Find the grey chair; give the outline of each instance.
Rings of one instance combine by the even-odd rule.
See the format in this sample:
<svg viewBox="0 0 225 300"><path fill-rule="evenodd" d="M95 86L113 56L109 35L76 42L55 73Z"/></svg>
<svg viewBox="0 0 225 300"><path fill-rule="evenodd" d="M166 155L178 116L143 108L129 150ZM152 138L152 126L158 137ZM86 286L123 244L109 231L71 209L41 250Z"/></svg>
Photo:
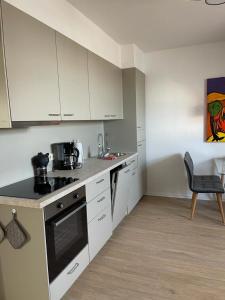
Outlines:
<svg viewBox="0 0 225 300"><path fill-rule="evenodd" d="M222 201L222 195L224 191L223 185L219 176L213 175L194 175L194 167L192 159L189 153L190 152L186 152L184 158L184 162L186 169L188 178L188 182L190 190L193 192L192 197L192 206L191 219L193 219L195 212L198 193L215 193L217 201L221 215L223 224L225 225L225 219Z"/></svg>

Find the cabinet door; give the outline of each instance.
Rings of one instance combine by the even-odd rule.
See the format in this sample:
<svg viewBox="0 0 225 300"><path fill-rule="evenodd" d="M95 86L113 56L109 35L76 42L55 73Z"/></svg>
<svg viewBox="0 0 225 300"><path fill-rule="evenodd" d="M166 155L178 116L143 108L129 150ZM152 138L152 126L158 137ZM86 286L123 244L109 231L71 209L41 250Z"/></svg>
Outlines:
<svg viewBox="0 0 225 300"><path fill-rule="evenodd" d="M137 204L140 199L139 194L139 189L138 185L139 185L138 175L138 171L139 170L135 169L131 171L130 177L130 190L128 202L128 213L130 213L134 208Z"/></svg>
<svg viewBox="0 0 225 300"><path fill-rule="evenodd" d="M9 105L8 93L7 84L6 72L5 65L5 61L3 49L3 40L2 23L1 16L0 18L0 23L1 21L0 28L0 128L10 128L11 126L10 114Z"/></svg>
<svg viewBox="0 0 225 300"><path fill-rule="evenodd" d="M136 70L136 103L137 121L137 128L143 130L145 130L145 74L138 70Z"/></svg>
<svg viewBox="0 0 225 300"><path fill-rule="evenodd" d="M138 195L139 200L145 193L146 189L146 155L145 142L142 142L137 145L138 157L138 167L137 171L138 175Z"/></svg>
<svg viewBox="0 0 225 300"><path fill-rule="evenodd" d="M2 0L3 14L3 22L6 63L9 89L9 93L12 121L41 121L60 120L60 109L56 53L55 36L55 31L38 21L3 1Z"/></svg>
<svg viewBox="0 0 225 300"><path fill-rule="evenodd" d="M123 106L122 83L122 70L101 58L94 54L89 52L88 57L89 81L90 97L91 119L96 120L119 119L123 119Z"/></svg>
<svg viewBox="0 0 225 300"><path fill-rule="evenodd" d="M60 97L62 120L90 120L90 105L89 100L88 77L87 54L87 50L77 44L73 41L57 32L56 35L57 54L58 60L59 83L60 91Z"/></svg>
<svg viewBox="0 0 225 300"><path fill-rule="evenodd" d="M127 210L128 202L130 195L129 191L131 186L130 183L131 175L130 177L131 171L129 167L127 167L118 172L117 184L116 188L114 204L113 211L113 230L117 227L127 214Z"/></svg>
<svg viewBox="0 0 225 300"><path fill-rule="evenodd" d="M108 207L97 215L95 219L91 221L88 225L89 248L90 260L92 260L97 254L105 244L111 236L112 234L112 223L111 210L111 206L108 206Z"/></svg>

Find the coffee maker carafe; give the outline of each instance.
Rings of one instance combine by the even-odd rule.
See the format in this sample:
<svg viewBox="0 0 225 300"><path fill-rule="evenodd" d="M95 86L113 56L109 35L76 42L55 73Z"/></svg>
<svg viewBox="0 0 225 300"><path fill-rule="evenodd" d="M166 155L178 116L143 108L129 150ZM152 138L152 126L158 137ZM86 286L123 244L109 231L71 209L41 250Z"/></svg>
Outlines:
<svg viewBox="0 0 225 300"><path fill-rule="evenodd" d="M54 157L53 164L53 168L59 170L72 170L76 168L76 165L78 160L79 154L79 150L75 147L74 142L67 142L65 143L56 143L51 145L52 149L53 157Z"/></svg>

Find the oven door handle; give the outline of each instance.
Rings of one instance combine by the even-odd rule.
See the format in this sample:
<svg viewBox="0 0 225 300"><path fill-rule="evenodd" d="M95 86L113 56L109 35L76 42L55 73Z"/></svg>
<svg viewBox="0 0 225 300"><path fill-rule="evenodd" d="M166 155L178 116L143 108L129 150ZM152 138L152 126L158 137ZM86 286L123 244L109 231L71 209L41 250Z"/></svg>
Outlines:
<svg viewBox="0 0 225 300"><path fill-rule="evenodd" d="M86 206L86 201L85 203L78 207L78 208L71 212L63 218L56 222L53 221L54 228L55 227L57 227L62 223L68 219L83 208L84 207Z"/></svg>

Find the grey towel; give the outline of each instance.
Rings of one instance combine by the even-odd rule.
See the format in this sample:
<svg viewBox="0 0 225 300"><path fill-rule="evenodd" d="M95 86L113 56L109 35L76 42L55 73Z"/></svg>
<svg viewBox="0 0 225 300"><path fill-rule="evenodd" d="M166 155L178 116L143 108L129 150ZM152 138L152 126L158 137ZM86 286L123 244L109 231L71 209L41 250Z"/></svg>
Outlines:
<svg viewBox="0 0 225 300"><path fill-rule="evenodd" d="M1 226L0 224L0 243L4 240L5 234L5 233L2 227Z"/></svg>
<svg viewBox="0 0 225 300"><path fill-rule="evenodd" d="M27 242L27 238L26 234L24 230L16 218L16 216L14 213L13 219L6 227L5 232L6 230L6 236L9 242L12 246L15 249L19 249Z"/></svg>

